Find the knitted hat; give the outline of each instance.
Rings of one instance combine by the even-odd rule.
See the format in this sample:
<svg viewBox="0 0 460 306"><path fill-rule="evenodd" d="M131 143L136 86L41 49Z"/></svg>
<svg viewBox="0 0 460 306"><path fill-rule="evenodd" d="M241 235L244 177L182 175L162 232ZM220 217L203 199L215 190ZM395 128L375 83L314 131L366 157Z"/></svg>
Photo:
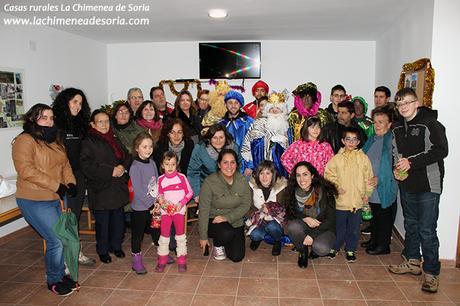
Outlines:
<svg viewBox="0 0 460 306"><path fill-rule="evenodd" d="M268 84L261 80L258 81L253 85L252 90L252 95L255 96L255 92L257 88L261 88L265 89L265 90L268 95L269 89L269 88Z"/></svg>
<svg viewBox="0 0 460 306"><path fill-rule="evenodd" d="M368 105L366 101L363 97L359 96L354 96L356 97L353 97L351 101L354 102L356 100L357 100L363 105L364 109L364 115L366 115L368 109Z"/></svg>
<svg viewBox="0 0 460 306"><path fill-rule="evenodd" d="M241 107L244 105L244 98L239 92L232 90L225 95L224 99L225 103L229 100L231 99L235 99L236 100L240 103Z"/></svg>

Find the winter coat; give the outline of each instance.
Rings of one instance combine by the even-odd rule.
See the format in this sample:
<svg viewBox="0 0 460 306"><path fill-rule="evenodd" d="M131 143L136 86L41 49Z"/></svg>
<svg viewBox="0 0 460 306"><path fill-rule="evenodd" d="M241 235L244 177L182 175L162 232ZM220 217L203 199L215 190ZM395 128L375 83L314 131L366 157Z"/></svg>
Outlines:
<svg viewBox="0 0 460 306"><path fill-rule="evenodd" d="M113 126L113 131L120 141L125 147L129 153L132 153L132 150L133 142L137 135L143 131L144 131L144 129L136 124L134 121L130 121L126 127L121 128L114 125Z"/></svg>
<svg viewBox="0 0 460 306"><path fill-rule="evenodd" d="M276 180L274 185L271 189L268 199L265 201L262 189L258 187L256 183L254 178L250 178L249 184L252 190L253 197L253 206L257 209L261 209L263 204L270 201L272 202L276 202L280 203L284 205L281 197L280 197L287 184L286 178L281 177Z"/></svg>
<svg viewBox="0 0 460 306"><path fill-rule="evenodd" d="M296 164L301 161L306 161L312 164L321 175L325 174L324 173L325 167L327 163L334 155L334 153L331 147L328 142L309 141L299 140L290 145L281 157L281 161L284 167L289 174Z"/></svg>

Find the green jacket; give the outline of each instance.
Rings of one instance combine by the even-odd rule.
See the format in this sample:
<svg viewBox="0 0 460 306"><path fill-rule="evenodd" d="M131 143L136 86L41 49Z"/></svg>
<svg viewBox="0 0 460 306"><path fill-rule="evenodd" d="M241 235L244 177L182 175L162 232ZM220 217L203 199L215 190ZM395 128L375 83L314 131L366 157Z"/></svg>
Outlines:
<svg viewBox="0 0 460 306"><path fill-rule="evenodd" d="M219 171L208 176L201 187L199 201L199 219L200 239L204 240L208 239L208 227L209 219L220 215L225 216L227 220L234 228L243 226L243 217L248 211L252 203L252 199L251 190L245 177L239 173L234 174L233 184L229 185Z"/></svg>
<svg viewBox="0 0 460 306"><path fill-rule="evenodd" d="M121 142L126 148L131 155L132 153L132 148L133 142L137 135L145 130L134 122L135 121L131 121L128 126L123 129L119 129L115 127L113 129L114 132Z"/></svg>

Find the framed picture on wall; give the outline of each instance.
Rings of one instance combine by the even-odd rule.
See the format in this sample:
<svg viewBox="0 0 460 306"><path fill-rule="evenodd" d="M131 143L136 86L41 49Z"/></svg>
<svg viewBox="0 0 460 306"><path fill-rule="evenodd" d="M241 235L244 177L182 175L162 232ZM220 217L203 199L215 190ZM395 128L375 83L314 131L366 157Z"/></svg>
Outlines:
<svg viewBox="0 0 460 306"><path fill-rule="evenodd" d="M19 69L9 69L0 67L0 128L22 127L23 123L23 117L25 112L23 98L24 91L23 76L23 71Z"/></svg>
<svg viewBox="0 0 460 306"><path fill-rule="evenodd" d="M432 97L434 89L434 69L432 68L430 60L427 58L423 58L411 63L407 63L403 65L398 85L398 90L404 88L409 87L414 89L422 105L432 108Z"/></svg>

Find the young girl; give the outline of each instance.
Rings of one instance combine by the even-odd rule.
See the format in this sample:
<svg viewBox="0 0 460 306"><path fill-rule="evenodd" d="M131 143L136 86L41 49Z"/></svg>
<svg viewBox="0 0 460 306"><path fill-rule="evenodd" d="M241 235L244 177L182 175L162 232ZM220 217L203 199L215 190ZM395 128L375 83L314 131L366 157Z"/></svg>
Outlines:
<svg viewBox="0 0 460 306"><path fill-rule="evenodd" d="M155 272L163 272L167 263L169 251L168 246L169 245L171 224L173 223L176 231L175 238L177 242L177 259L179 272L186 272L187 268L186 263L186 256L187 252L185 230L185 220L186 204L193 198L193 191L185 175L177 172L177 166L178 162L176 154L172 151L168 151L163 154L161 165L164 174L159 177L158 182L158 201L161 211L161 235L159 241L158 253L159 257Z"/></svg>
<svg viewBox="0 0 460 306"><path fill-rule="evenodd" d="M133 142L133 147L132 151L134 156L134 160L129 172L133 188L134 195L131 204L132 209L131 218L132 237L131 238L132 260L132 269L138 274L145 274L147 271L143 264L141 249L141 244L146 226L150 229L150 222L151 218L149 209L155 202L158 175L158 171L154 161L150 157L153 151L153 139L147 132L142 132L136 136Z"/></svg>

